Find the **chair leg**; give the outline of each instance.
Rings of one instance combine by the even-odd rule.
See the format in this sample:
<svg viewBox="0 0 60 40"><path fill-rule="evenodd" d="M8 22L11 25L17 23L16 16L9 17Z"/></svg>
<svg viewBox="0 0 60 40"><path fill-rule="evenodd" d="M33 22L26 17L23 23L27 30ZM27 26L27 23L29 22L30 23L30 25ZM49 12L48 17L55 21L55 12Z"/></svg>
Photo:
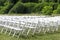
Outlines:
<svg viewBox="0 0 60 40"><path fill-rule="evenodd" d="M45 35L46 32L44 28L43 27L43 32Z"/></svg>
<svg viewBox="0 0 60 40"><path fill-rule="evenodd" d="M36 27L33 32L33 36L36 30Z"/></svg>
<svg viewBox="0 0 60 40"><path fill-rule="evenodd" d="M26 30L22 30L22 35L25 31Z"/></svg>
<svg viewBox="0 0 60 40"><path fill-rule="evenodd" d="M11 34L12 30L11 28L9 35Z"/></svg>
<svg viewBox="0 0 60 40"><path fill-rule="evenodd" d="M27 35L28 35L31 29L29 29L27 33Z"/></svg>
<svg viewBox="0 0 60 40"><path fill-rule="evenodd" d="M7 33L8 29L6 29L5 34Z"/></svg>
<svg viewBox="0 0 60 40"><path fill-rule="evenodd" d="M49 32L49 28L48 27L46 31Z"/></svg>
<svg viewBox="0 0 60 40"><path fill-rule="evenodd" d="M19 35L17 37L18 39L21 34L19 30Z"/></svg>
<svg viewBox="0 0 60 40"><path fill-rule="evenodd" d="M39 29L38 33L42 32L41 31L41 29Z"/></svg>
<svg viewBox="0 0 60 40"><path fill-rule="evenodd" d="M3 32L4 28L2 28L1 33Z"/></svg>
<svg viewBox="0 0 60 40"><path fill-rule="evenodd" d="M16 33L15 29L14 31L15 31L12 37L14 37Z"/></svg>
<svg viewBox="0 0 60 40"><path fill-rule="evenodd" d="M56 31L58 31L58 27L56 27Z"/></svg>
<svg viewBox="0 0 60 40"><path fill-rule="evenodd" d="M54 32L54 28L53 25L51 30L53 31L51 32Z"/></svg>
<svg viewBox="0 0 60 40"><path fill-rule="evenodd" d="M41 27L37 28L40 30L37 30L39 34L41 31Z"/></svg>

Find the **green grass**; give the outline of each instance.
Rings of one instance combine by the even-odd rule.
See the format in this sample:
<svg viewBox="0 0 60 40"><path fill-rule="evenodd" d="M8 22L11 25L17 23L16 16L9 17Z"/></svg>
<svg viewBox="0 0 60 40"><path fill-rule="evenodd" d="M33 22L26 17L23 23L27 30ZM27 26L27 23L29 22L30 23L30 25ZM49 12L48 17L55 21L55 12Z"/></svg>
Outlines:
<svg viewBox="0 0 60 40"><path fill-rule="evenodd" d="M14 13L10 14L0 14L1 15L5 16L3 15L7 16L5 15L12 16L42 16L44 14L38 13L25 13L27 14L19 13Z"/></svg>
<svg viewBox="0 0 60 40"><path fill-rule="evenodd" d="M60 33L58 32L54 32L56 33L49 33L42 35L36 35L28 37L20 37L19 39L15 37L9 36L6 34L0 34L0 40L60 40Z"/></svg>
<svg viewBox="0 0 60 40"><path fill-rule="evenodd" d="M0 14L1 17L1 15L4 16L60 16L60 14L57 14L47 15L36 13L30 13L24 14L18 13L20 14L14 13L10 14Z"/></svg>
<svg viewBox="0 0 60 40"><path fill-rule="evenodd" d="M19 13L21 14L14 13L12 14L0 14L1 15L5 16L3 15L7 16L5 15L11 16L9 15L14 16L41 16L43 14L33 13L23 14Z"/></svg>

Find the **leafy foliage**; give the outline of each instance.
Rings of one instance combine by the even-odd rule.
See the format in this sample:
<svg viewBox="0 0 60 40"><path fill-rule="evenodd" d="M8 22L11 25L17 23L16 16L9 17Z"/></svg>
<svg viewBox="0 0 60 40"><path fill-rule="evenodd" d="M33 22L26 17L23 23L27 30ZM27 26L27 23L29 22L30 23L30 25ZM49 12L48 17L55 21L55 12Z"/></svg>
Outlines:
<svg viewBox="0 0 60 40"><path fill-rule="evenodd" d="M39 0L20 0L24 3L29 2L34 2L35 3L36 2L37 4Z"/></svg>
<svg viewBox="0 0 60 40"><path fill-rule="evenodd" d="M46 6L42 9L42 13L47 15L51 15L52 11L52 7L50 6Z"/></svg>
<svg viewBox="0 0 60 40"><path fill-rule="evenodd" d="M60 14L60 5L58 5L57 9L53 11L53 13L58 14Z"/></svg>
<svg viewBox="0 0 60 40"><path fill-rule="evenodd" d="M10 8L11 8L12 5L8 2L5 2L3 7L4 8L0 9L0 14L8 13Z"/></svg>
<svg viewBox="0 0 60 40"><path fill-rule="evenodd" d="M4 14L11 13L9 14L14 13L18 13L16 14L21 13L25 13L23 14L28 13L40 13L48 15L55 14L53 13L59 14L60 12L60 5L59 7L60 3L60 0L0 0L0 14Z"/></svg>
<svg viewBox="0 0 60 40"><path fill-rule="evenodd" d="M23 13L24 7L23 3L18 2L9 12L10 13Z"/></svg>

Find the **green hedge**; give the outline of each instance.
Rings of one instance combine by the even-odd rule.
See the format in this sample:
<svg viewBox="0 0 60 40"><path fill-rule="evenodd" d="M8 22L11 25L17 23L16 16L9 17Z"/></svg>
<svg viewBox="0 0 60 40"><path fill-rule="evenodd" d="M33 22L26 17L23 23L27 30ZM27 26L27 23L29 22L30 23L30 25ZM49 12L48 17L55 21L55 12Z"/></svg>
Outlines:
<svg viewBox="0 0 60 40"><path fill-rule="evenodd" d="M30 2L38 3L39 0L21 0L21 2L25 3Z"/></svg>
<svg viewBox="0 0 60 40"><path fill-rule="evenodd" d="M52 7L50 6L45 6L42 10L42 14L49 15L51 15L52 11Z"/></svg>
<svg viewBox="0 0 60 40"><path fill-rule="evenodd" d="M53 14L60 14L60 5L58 5L57 9L53 11Z"/></svg>
<svg viewBox="0 0 60 40"><path fill-rule="evenodd" d="M41 11L43 7L47 5L46 3L42 4L44 3L41 4L41 3L37 4L36 4L33 9L33 12L40 12Z"/></svg>
<svg viewBox="0 0 60 40"><path fill-rule="evenodd" d="M23 3L19 2L8 12L11 13L31 13L33 9L36 4L34 3Z"/></svg>
<svg viewBox="0 0 60 40"><path fill-rule="evenodd" d="M18 2L18 0L6 0L14 4Z"/></svg>
<svg viewBox="0 0 60 40"><path fill-rule="evenodd" d="M0 6L4 6L4 4L6 0L0 0Z"/></svg>
<svg viewBox="0 0 60 40"><path fill-rule="evenodd" d="M25 8L26 12L26 13L30 13L33 12L34 7L38 4L36 3L25 3L26 10Z"/></svg>
<svg viewBox="0 0 60 40"><path fill-rule="evenodd" d="M4 5L0 10L0 14L4 14L9 12L9 8L10 10L12 5L10 4L12 3L6 2L5 2Z"/></svg>
<svg viewBox="0 0 60 40"><path fill-rule="evenodd" d="M40 12L41 11L43 7L48 5L48 3L41 3L43 4L39 3L23 3L19 2L8 12L11 13L29 13L36 12Z"/></svg>
<svg viewBox="0 0 60 40"><path fill-rule="evenodd" d="M24 4L20 2L19 2L8 12L11 13L23 13L24 8Z"/></svg>
<svg viewBox="0 0 60 40"><path fill-rule="evenodd" d="M58 0L46 0L42 3L41 4L42 0L0 0L0 14L9 13L40 13L48 15L52 15L50 14L55 13L57 14L58 13L59 15L60 11L60 5L59 7L60 4L56 2ZM60 0L59 1L60 3ZM52 3L52 1L53 1L53 2Z"/></svg>

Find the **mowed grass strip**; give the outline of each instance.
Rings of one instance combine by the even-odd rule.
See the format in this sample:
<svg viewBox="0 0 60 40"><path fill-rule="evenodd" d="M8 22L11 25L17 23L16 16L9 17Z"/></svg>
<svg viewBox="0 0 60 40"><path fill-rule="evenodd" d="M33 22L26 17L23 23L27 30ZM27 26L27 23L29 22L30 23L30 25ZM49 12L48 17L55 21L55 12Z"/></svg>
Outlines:
<svg viewBox="0 0 60 40"><path fill-rule="evenodd" d="M57 32L53 33L49 33L40 35L36 35L28 37L22 37L18 38L10 36L7 35L9 34L0 34L0 40L60 40L60 32Z"/></svg>

